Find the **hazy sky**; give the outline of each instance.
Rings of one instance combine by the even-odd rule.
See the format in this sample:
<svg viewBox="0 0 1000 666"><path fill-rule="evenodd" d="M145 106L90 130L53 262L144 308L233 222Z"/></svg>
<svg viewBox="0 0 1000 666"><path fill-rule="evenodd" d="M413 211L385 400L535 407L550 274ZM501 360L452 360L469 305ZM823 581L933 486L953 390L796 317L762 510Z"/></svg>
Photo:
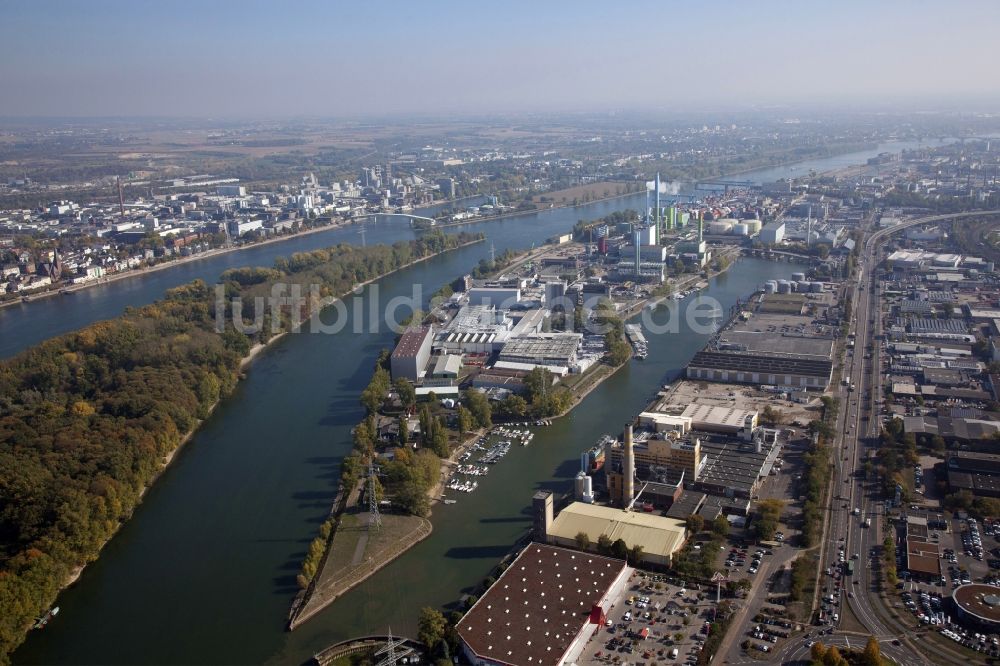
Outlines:
<svg viewBox="0 0 1000 666"><path fill-rule="evenodd" d="M0 0L0 116L180 115L197 117L314 115L331 116L408 112L446 113L724 107L767 103L862 105L917 99L923 108L961 98L1000 100L1000 1L841 0L592 2L447 1L201 1Z"/></svg>

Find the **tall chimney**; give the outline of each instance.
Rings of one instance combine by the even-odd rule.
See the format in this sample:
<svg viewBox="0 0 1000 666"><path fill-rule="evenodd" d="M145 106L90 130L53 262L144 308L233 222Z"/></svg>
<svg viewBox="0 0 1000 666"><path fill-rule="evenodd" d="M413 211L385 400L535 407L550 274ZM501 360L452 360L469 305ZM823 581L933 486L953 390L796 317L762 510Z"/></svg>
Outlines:
<svg viewBox="0 0 1000 666"><path fill-rule="evenodd" d="M655 224L658 233L660 229L660 175L657 171L655 182Z"/></svg>
<svg viewBox="0 0 1000 666"><path fill-rule="evenodd" d="M124 203L123 190L120 177L119 175L117 178L117 185L119 198L120 212L121 217L124 218L125 214L124 207Z"/></svg>
<svg viewBox="0 0 1000 666"><path fill-rule="evenodd" d="M807 223L806 246L809 247L811 246L812 220L811 213L811 204L808 208Z"/></svg>
<svg viewBox="0 0 1000 666"><path fill-rule="evenodd" d="M623 448L623 494L622 501L623 507L628 507L631 503L634 497L634 482L635 468L632 435L632 425L630 423L625 426Z"/></svg>

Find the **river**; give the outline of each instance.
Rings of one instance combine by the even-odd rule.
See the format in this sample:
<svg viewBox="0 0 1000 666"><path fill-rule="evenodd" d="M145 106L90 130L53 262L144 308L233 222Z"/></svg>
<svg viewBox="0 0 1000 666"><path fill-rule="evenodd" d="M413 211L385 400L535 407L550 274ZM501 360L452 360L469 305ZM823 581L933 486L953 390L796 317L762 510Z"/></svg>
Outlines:
<svg viewBox="0 0 1000 666"><path fill-rule="evenodd" d="M682 326L679 334L650 336L650 358L633 362L595 390L567 417L539 431L530 447L513 450L472 493L454 505L435 508L433 535L291 634L283 628L301 558L330 506L341 458L350 450L350 427L363 416L358 400L379 349L392 346L393 332L359 334L348 328L332 336L306 333L286 337L258 359L234 395L217 409L151 490L133 516L76 583L59 597L60 614L44 631L34 632L14 655L15 663L122 664L301 663L330 643L360 634L392 630L412 636L418 608L449 604L480 581L529 524L530 495L539 488L567 491L577 470L579 452L605 432L616 431L650 399L660 385L673 379L707 338ZM89 319L117 314L112 309L147 302L166 287L234 265L269 261L266 257L349 238L356 228L316 235L178 267L182 280L169 270L92 290L94 305L106 308ZM472 226L486 231L497 250L521 248L567 230L579 218L592 219L618 209L642 206L643 195L518 217ZM382 300L410 293L412 283L424 284L428 293L489 255L488 243L474 245L427 261L377 282ZM746 259L712 281L707 293L727 308L766 278L787 277L797 266ZM373 225L368 242L411 237L407 228ZM808 168L824 169L822 160Z"/></svg>

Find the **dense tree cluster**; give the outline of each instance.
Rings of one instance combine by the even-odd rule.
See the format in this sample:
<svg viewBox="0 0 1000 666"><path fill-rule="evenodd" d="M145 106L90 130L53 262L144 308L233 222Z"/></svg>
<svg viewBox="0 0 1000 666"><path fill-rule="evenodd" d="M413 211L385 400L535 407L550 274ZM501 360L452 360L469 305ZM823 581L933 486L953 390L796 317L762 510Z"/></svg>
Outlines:
<svg viewBox="0 0 1000 666"><path fill-rule="evenodd" d="M766 499L760 501L757 508L757 516L754 522L754 528L756 537L761 540L770 540L774 538L784 507L784 502L779 499Z"/></svg>
<svg viewBox="0 0 1000 666"><path fill-rule="evenodd" d="M820 537L824 515L824 496L830 477L831 450L828 445L829 440L834 434L834 428L839 410L839 402L828 395L821 398L824 405L822 419L811 421L807 429L814 437L814 442L803 456L804 468L801 494L805 496L803 508L803 524L801 536L804 548L814 545Z"/></svg>
<svg viewBox="0 0 1000 666"><path fill-rule="evenodd" d="M814 642L810 650L810 664L814 666L848 666L852 664L859 666L881 666L887 662L882 656L879 642L874 636L870 636L863 651L859 651L849 648L841 650L834 646L826 646L821 642Z"/></svg>
<svg viewBox="0 0 1000 666"><path fill-rule="evenodd" d="M563 412L571 406L573 397L569 389L559 386L554 386L555 377L548 368L536 367L529 372L523 380L526 389L525 398L521 398L519 403L514 397L506 399L504 403L505 407L524 412L535 418L543 418L553 416ZM520 406L524 403L524 409Z"/></svg>
<svg viewBox="0 0 1000 666"><path fill-rule="evenodd" d="M639 213L633 209L627 209L623 211L615 211L603 217L596 220L579 220L574 226L572 232L575 240L584 241L590 241L590 230L594 227L605 225L616 226L620 224L635 222L639 219Z"/></svg>
<svg viewBox="0 0 1000 666"><path fill-rule="evenodd" d="M890 496L894 496L897 486L902 488L901 497L902 502L909 501L909 487L904 474L908 475L907 469L912 469L919 461L919 454L917 450L915 436L911 433L904 433L903 420L898 418L893 418L886 422L880 434L876 460L878 465L876 469L882 480L884 491Z"/></svg>
<svg viewBox="0 0 1000 666"><path fill-rule="evenodd" d="M219 399L233 392L241 363L253 344L270 338L267 327L250 337L236 331L228 313L216 315L215 289L200 280L169 291L163 300L44 342L0 364L0 659L14 649L35 617L43 612L75 569L95 559L104 543L130 514L169 456ZM482 237L465 234L446 236L438 232L409 243L363 248L342 245L277 260L273 269L234 269L223 275L226 293L252 303L253 296L269 294L273 282L319 284L325 295L343 295L357 283L374 278L420 258ZM347 460L344 473L357 474L358 460ZM289 311L283 310L281 326L288 326ZM224 323L223 334L216 331L220 321Z"/></svg>
<svg viewBox="0 0 1000 666"><path fill-rule="evenodd" d="M791 567L791 575L790 598L794 601L801 601L805 599L806 595L806 591L810 582L815 580L817 563L812 561L814 556L806 555L802 555L793 561Z"/></svg>

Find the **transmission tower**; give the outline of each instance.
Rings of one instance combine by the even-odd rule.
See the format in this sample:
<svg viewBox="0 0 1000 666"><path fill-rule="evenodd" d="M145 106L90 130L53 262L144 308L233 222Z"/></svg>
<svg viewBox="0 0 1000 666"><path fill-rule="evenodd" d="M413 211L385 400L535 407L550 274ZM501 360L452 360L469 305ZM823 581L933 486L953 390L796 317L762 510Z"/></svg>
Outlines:
<svg viewBox="0 0 1000 666"><path fill-rule="evenodd" d="M372 460L369 459L368 476L369 519L369 529L374 526L377 529L381 528L381 519L379 511L379 504L376 495L376 477Z"/></svg>
<svg viewBox="0 0 1000 666"><path fill-rule="evenodd" d="M383 654L387 655L382 660L378 662L377 666L396 666L398 657L406 656L413 652L412 648L404 647L398 656L395 649L404 645L406 639L393 639L390 627L389 631L387 644L375 652L376 657Z"/></svg>

